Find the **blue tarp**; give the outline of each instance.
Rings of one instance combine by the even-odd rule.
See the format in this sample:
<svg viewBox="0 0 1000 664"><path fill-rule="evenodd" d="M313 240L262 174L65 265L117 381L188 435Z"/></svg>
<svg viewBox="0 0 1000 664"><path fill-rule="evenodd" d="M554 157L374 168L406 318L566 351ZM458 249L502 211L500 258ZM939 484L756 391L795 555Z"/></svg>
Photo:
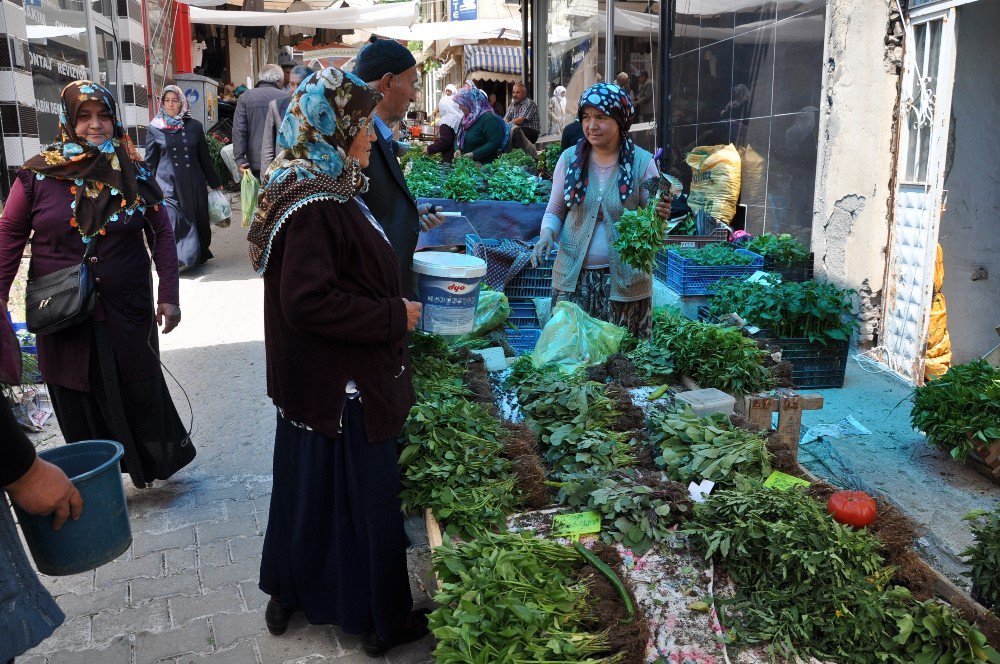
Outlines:
<svg viewBox="0 0 1000 664"><path fill-rule="evenodd" d="M454 217L447 217L445 223L433 230L419 234L418 249L451 245L465 245L466 234L473 233L483 238L498 239L513 239L530 240L538 236L546 203L525 204L514 201L493 201L459 202L448 199L420 198L418 204L426 203L442 206L444 210L461 212L464 218Z"/></svg>

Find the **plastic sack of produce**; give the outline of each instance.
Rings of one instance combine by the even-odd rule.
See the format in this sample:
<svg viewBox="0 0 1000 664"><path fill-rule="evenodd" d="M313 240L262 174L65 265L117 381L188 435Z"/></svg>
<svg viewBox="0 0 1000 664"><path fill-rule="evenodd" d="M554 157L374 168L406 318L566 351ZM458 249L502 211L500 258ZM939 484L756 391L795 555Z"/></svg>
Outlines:
<svg viewBox="0 0 1000 664"><path fill-rule="evenodd" d="M625 333L624 328L587 316L578 305L563 301L557 304L536 345L531 357L536 366L554 364L569 374L579 368L604 362L608 356L617 352Z"/></svg>
<svg viewBox="0 0 1000 664"><path fill-rule="evenodd" d="M227 225L231 217L231 206L227 197L222 191L214 190L210 192L208 200L210 223L214 225Z"/></svg>
<svg viewBox="0 0 1000 664"><path fill-rule="evenodd" d="M244 171L241 183L241 207L243 216L242 223L242 227L249 227L256 208L258 195L260 188L260 183L250 170Z"/></svg>
<svg viewBox="0 0 1000 664"><path fill-rule="evenodd" d="M704 210L706 214L726 223L730 222L735 215L741 188L741 157L733 144L695 147L686 157L686 162L692 170L691 192L687 201L693 212Z"/></svg>
<svg viewBox="0 0 1000 664"><path fill-rule="evenodd" d="M511 309L506 295L501 292L486 288L482 288L480 292L476 310L474 327L472 332L463 336L463 339L479 337L504 324L510 315Z"/></svg>

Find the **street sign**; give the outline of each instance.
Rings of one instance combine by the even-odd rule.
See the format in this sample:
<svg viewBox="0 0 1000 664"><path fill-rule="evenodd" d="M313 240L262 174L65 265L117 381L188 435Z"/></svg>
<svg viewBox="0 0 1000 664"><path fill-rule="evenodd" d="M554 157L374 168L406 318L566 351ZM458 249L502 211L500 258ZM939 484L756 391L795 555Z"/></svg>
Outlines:
<svg viewBox="0 0 1000 664"><path fill-rule="evenodd" d="M478 18L478 0L449 0L450 6L450 20L454 21L475 20Z"/></svg>

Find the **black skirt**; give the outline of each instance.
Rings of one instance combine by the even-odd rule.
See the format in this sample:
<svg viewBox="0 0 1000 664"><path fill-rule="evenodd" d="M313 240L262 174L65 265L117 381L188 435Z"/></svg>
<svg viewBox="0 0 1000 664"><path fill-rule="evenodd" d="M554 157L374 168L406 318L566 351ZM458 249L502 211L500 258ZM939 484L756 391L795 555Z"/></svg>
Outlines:
<svg viewBox="0 0 1000 664"><path fill-rule="evenodd" d="M336 624L347 634L360 634L374 627L381 639L388 640L391 632L413 607L406 561L406 543L400 499L401 486L397 462L396 439L370 444L365 432L361 399L348 399L344 407L341 436L335 439L296 425L278 415L275 439L272 492L261 566L260 590L278 599L283 606L302 610L310 624Z"/></svg>
<svg viewBox="0 0 1000 664"><path fill-rule="evenodd" d="M196 457L195 449L174 405L161 371L151 378L129 383L121 383L114 352L105 322L95 321L89 371L90 391L84 392L56 385L47 386L62 434L67 443L96 439L110 439L121 443L126 448L121 468L128 473L136 486L142 488L154 480L166 480Z"/></svg>

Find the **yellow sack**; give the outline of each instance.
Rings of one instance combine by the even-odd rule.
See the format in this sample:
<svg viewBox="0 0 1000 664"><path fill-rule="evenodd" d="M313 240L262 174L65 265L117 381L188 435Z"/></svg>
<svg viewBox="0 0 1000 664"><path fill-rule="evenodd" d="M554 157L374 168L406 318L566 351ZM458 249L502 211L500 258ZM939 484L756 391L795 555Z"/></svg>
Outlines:
<svg viewBox="0 0 1000 664"><path fill-rule="evenodd" d="M704 210L706 214L720 221L728 223L734 218L741 187L741 159L739 153L733 144L695 147L686 157L686 162L692 169L691 191L687 202L694 213Z"/></svg>
<svg viewBox="0 0 1000 664"><path fill-rule="evenodd" d="M947 316L946 301L942 291L944 277L943 248L938 244L936 257L934 279L934 293L929 320L925 366L924 370L925 380L930 380L944 375L952 363L952 356L950 338L947 326Z"/></svg>

